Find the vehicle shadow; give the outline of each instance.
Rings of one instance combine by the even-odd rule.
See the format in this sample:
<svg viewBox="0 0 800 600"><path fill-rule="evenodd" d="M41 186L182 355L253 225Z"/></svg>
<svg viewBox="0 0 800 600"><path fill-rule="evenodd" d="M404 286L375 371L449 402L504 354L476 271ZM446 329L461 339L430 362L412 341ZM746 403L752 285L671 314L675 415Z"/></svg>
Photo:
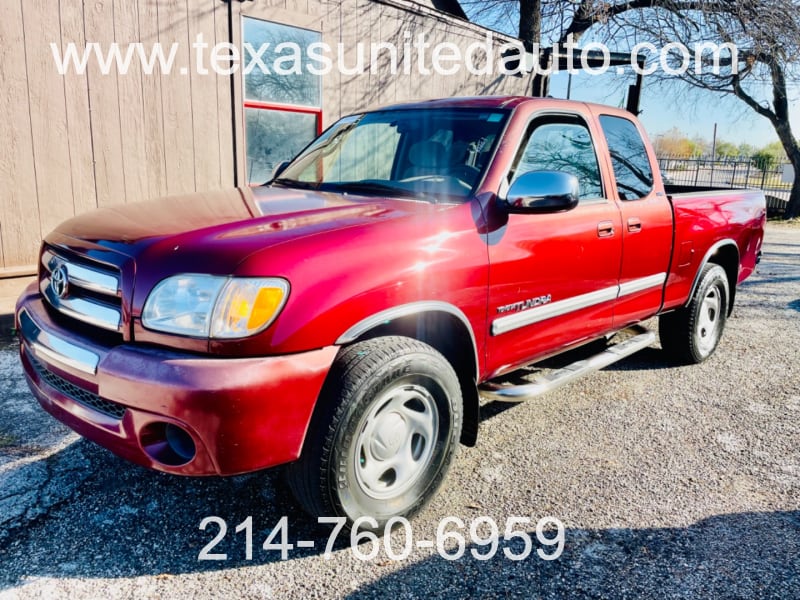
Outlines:
<svg viewBox="0 0 800 600"><path fill-rule="evenodd" d="M605 368L604 370L613 371L665 370L677 368L679 365L669 359L661 349L652 346L643 349L636 353Z"/></svg>
<svg viewBox="0 0 800 600"><path fill-rule="evenodd" d="M508 548L516 555L524 551L523 541L500 539L499 548L490 560L477 560L471 552L485 555L490 547L467 544L463 557L452 562L437 554L395 571L348 595L350 599L423 597L428 590L419 589L419 582L430 581L430 592L440 596L470 598L663 598L798 598L800 592L800 511L716 515L685 527L584 529L566 529L564 552L557 560L543 561L536 553L538 548L551 555L555 547L544 546L537 542L535 530L527 531L534 545L528 559L514 562L505 557L503 549Z"/></svg>
<svg viewBox="0 0 800 600"><path fill-rule="evenodd" d="M289 541L314 540L314 548L291 550L292 559L323 553L331 532L308 518L292 501L279 470L232 477L189 478L154 472L131 464L81 438L59 452L0 473L0 510L9 516L0 527L0 590L14 587L30 576L100 578L202 572L227 569L281 560L280 552L265 552L260 547L283 516L287 516ZM219 533L218 525L210 524L203 532L198 528L202 520L212 515L226 520L228 532L209 552L227 554L226 561L198 561L199 552ZM244 533L235 533L234 528L251 515L254 560L246 561ZM347 536L340 534L336 548L347 545Z"/></svg>

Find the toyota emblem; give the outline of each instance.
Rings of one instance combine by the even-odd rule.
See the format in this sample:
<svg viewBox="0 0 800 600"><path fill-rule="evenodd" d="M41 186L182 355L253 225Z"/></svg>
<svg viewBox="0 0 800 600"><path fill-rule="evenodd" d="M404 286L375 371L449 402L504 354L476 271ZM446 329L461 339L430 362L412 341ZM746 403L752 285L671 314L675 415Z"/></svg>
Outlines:
<svg viewBox="0 0 800 600"><path fill-rule="evenodd" d="M53 270L51 277L50 287L54 294L59 298L64 298L67 296L69 287L69 276L67 266L62 263Z"/></svg>

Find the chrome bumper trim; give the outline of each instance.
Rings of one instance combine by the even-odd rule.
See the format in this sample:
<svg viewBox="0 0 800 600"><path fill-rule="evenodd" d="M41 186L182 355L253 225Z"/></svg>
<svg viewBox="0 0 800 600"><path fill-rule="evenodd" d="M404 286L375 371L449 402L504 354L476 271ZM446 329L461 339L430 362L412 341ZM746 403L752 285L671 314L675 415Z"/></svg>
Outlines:
<svg viewBox="0 0 800 600"><path fill-rule="evenodd" d="M19 313L19 320L22 337L34 354L41 359L47 361L53 361L91 375L96 374L100 358L97 354L73 344L57 336L42 329L24 309Z"/></svg>

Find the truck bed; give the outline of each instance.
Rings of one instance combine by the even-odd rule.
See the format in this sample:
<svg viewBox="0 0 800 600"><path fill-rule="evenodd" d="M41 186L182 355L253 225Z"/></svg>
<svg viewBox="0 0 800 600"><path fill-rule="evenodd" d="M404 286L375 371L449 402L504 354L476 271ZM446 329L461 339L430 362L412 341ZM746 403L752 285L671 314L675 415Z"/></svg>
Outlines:
<svg viewBox="0 0 800 600"><path fill-rule="evenodd" d="M762 190L718 188L704 186L666 185L665 190L672 204L675 224L675 238L673 254L663 308L667 310L684 304L689 298L694 280L700 266L723 244L733 241L738 249L740 267L738 273L732 274L732 284L738 284L749 276L755 268L760 252L766 215L766 202Z"/></svg>

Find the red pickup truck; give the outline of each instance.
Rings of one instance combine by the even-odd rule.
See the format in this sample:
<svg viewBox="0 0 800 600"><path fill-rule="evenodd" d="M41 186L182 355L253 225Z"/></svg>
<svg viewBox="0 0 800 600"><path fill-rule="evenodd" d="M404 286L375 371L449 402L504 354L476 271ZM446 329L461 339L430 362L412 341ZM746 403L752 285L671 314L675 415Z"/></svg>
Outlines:
<svg viewBox="0 0 800 600"><path fill-rule="evenodd" d="M526 365L620 332L659 314L661 345L671 360L703 362L717 347L739 284L752 273L759 259L765 219L764 195L748 190L665 189L652 148L632 114L602 106L548 99L506 97L441 100L387 108L346 117L332 126L265 185L104 209L68 220L44 239L38 281L19 298L16 315L22 361L30 387L46 411L84 436L139 465L183 475L237 474L285 464L290 487L303 507L314 515L373 516L378 523L417 512L440 486L459 443L475 445L481 396L506 402L528 399L654 343L655 333L640 328L596 354L530 382L504 385L500 377Z"/></svg>

